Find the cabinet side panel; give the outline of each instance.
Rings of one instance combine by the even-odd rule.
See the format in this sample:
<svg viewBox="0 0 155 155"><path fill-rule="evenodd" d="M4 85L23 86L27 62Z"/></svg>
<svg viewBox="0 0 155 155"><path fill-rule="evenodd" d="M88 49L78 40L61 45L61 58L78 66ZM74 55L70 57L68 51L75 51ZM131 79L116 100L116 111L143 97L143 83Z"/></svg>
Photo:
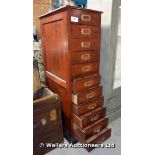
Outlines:
<svg viewBox="0 0 155 155"><path fill-rule="evenodd" d="M63 125L65 128L66 129L69 131L71 130L71 124L70 109L71 111L70 107L68 95L68 90L57 84L51 80L47 78L46 77L46 82L49 88L55 93L59 94L61 102L62 114L62 119Z"/></svg>
<svg viewBox="0 0 155 155"><path fill-rule="evenodd" d="M47 20L44 19L42 23L42 33L44 49L45 68L46 75L52 80L53 80L59 84L60 84L60 80L63 84L67 83L67 66L68 62L67 53L67 49L66 30L66 12L65 12L52 16Z"/></svg>

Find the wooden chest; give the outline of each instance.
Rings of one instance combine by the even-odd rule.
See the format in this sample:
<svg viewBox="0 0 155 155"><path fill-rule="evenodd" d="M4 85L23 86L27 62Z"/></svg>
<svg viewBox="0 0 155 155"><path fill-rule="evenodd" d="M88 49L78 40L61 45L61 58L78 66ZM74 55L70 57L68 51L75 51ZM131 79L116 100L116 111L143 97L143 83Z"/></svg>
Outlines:
<svg viewBox="0 0 155 155"><path fill-rule="evenodd" d="M63 141L63 135L62 124L61 115L60 100L58 95L51 92L48 88L44 88L43 91L42 97L33 101L33 145L34 155L42 155L48 152L53 149L55 148L51 147L47 147L45 146L49 143L54 143L52 144L58 143L62 143Z"/></svg>
<svg viewBox="0 0 155 155"><path fill-rule="evenodd" d="M100 80L101 78L99 74L100 54L101 14L103 12L87 9L78 8L70 6L67 6L41 16L40 15L41 29L41 35L44 59L46 82L47 86L53 91L59 94L61 99L62 109L63 126L70 134L73 137L82 143L94 143L102 142L109 137L110 137L111 131L110 129L106 128L108 124L108 120L105 116L105 111L102 94L103 94L103 89L100 85Z"/></svg>

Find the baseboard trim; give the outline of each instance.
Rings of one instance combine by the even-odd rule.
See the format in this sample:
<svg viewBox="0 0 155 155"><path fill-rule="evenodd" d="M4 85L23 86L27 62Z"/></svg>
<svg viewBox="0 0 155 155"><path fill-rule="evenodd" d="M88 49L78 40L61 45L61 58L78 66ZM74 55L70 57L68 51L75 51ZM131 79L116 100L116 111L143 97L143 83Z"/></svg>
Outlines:
<svg viewBox="0 0 155 155"><path fill-rule="evenodd" d="M121 108L118 109L112 112L107 115L109 118L109 122L111 122L115 120L119 117L121 117Z"/></svg>

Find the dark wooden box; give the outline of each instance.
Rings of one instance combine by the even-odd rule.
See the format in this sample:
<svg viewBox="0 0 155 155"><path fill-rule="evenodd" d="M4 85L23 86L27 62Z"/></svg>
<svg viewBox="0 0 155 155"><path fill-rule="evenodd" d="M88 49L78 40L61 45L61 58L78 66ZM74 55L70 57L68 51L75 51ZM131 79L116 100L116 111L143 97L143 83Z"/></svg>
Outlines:
<svg viewBox="0 0 155 155"><path fill-rule="evenodd" d="M56 147L47 147L48 143L52 144L61 143L63 142L63 133L62 124L61 113L60 100L58 95L51 92L48 88L44 88L43 91L42 97L33 101L33 149L34 155L42 155L50 151Z"/></svg>

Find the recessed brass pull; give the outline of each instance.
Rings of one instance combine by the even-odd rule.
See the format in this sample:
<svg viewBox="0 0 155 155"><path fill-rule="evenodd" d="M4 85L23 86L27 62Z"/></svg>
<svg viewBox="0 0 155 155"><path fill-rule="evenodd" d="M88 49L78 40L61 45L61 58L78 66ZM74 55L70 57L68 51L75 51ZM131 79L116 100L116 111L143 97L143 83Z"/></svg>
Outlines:
<svg viewBox="0 0 155 155"><path fill-rule="evenodd" d="M96 133L100 132L102 126L101 125L97 127L95 127L93 131Z"/></svg>
<svg viewBox="0 0 155 155"><path fill-rule="evenodd" d="M86 95L87 99L93 98L95 96L95 92L92 92Z"/></svg>
<svg viewBox="0 0 155 155"><path fill-rule="evenodd" d="M93 80L89 81L84 82L84 86L87 87L92 86L93 82Z"/></svg>
<svg viewBox="0 0 155 155"><path fill-rule="evenodd" d="M82 54L81 57L82 60L86 60L85 61L90 59L90 54Z"/></svg>
<svg viewBox="0 0 155 155"><path fill-rule="evenodd" d="M81 34L84 35L90 35L91 32L90 29L83 29L82 27L81 32Z"/></svg>
<svg viewBox="0 0 155 155"><path fill-rule="evenodd" d="M81 47L84 48L89 48L90 46L90 42L81 42Z"/></svg>
<svg viewBox="0 0 155 155"><path fill-rule="evenodd" d="M81 16L81 20L85 22L90 22L91 20L91 16L90 15L82 14Z"/></svg>
<svg viewBox="0 0 155 155"><path fill-rule="evenodd" d="M105 139L105 137L102 137L98 139L97 143L99 144L103 143L103 142Z"/></svg>
<svg viewBox="0 0 155 155"><path fill-rule="evenodd" d="M92 117L91 120L92 122L97 120L99 117L99 115L96 115Z"/></svg>
<svg viewBox="0 0 155 155"><path fill-rule="evenodd" d="M88 108L89 110L93 110L96 106L96 103L89 105Z"/></svg>
<svg viewBox="0 0 155 155"><path fill-rule="evenodd" d="M87 72L91 70L91 66L89 65L85 66L82 67L82 72Z"/></svg>

